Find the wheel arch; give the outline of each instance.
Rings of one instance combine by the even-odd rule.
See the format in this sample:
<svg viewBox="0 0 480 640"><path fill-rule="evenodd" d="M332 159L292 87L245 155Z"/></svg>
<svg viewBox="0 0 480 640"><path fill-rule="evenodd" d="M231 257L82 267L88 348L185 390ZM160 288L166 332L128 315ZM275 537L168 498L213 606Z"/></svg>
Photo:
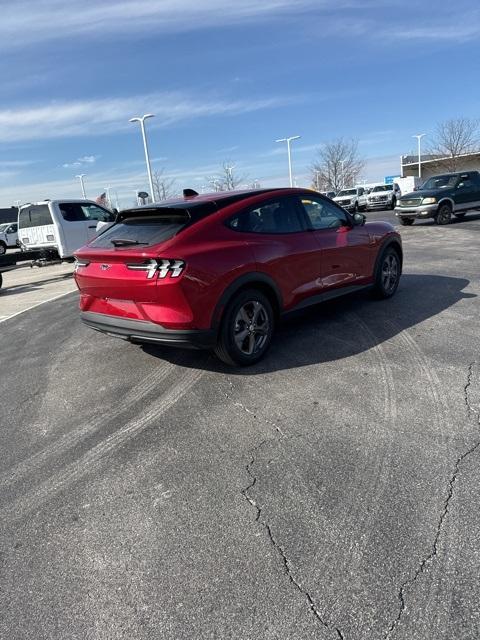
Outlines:
<svg viewBox="0 0 480 640"><path fill-rule="evenodd" d="M403 249L401 243L396 237L385 239L379 248L375 262L373 273L374 277L377 272L379 266L380 260L385 251L389 248L395 249L399 256L401 269L403 269Z"/></svg>
<svg viewBox="0 0 480 640"><path fill-rule="evenodd" d="M448 203L450 206L453 213L455 210L455 203L453 199L451 197L445 196L438 202L438 208L443 204Z"/></svg>
<svg viewBox="0 0 480 640"><path fill-rule="evenodd" d="M212 320L212 328L217 329L220 325L225 309L234 296L241 291L246 289L255 288L261 291L269 299L276 318L278 318L283 307L283 300L282 295L278 287L272 278L268 275L262 272L250 272L239 277L227 286L220 297L215 308Z"/></svg>

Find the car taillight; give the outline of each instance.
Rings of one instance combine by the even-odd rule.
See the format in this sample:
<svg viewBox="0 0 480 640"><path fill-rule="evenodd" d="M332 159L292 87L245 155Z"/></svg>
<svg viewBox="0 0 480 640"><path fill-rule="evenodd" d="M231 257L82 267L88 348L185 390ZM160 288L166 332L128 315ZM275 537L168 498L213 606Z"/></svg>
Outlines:
<svg viewBox="0 0 480 640"><path fill-rule="evenodd" d="M77 258L75 260L75 264L74 271L77 272L79 268L86 267L90 264L90 261L86 260L82 260Z"/></svg>
<svg viewBox="0 0 480 640"><path fill-rule="evenodd" d="M183 260L173 259L152 259L142 263L127 263L126 265L129 270L142 271L147 271L147 279L152 279L157 275L159 279L165 279L169 274L171 278L179 277L185 268L185 263Z"/></svg>

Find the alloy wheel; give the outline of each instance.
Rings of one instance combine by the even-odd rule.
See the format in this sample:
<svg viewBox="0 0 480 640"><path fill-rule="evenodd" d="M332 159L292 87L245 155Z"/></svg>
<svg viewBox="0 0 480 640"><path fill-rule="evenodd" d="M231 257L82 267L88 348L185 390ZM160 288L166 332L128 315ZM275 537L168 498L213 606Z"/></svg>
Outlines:
<svg viewBox="0 0 480 640"><path fill-rule="evenodd" d="M246 355L252 355L260 351L263 347L268 339L270 327L269 316L264 306L259 301L253 300L245 303L239 310L235 318L234 329L234 340L239 350Z"/></svg>
<svg viewBox="0 0 480 640"><path fill-rule="evenodd" d="M399 271L398 259L394 253L389 253L385 258L382 265L382 271L381 276L382 280L382 284L384 291L388 294L392 292L395 288L397 284Z"/></svg>

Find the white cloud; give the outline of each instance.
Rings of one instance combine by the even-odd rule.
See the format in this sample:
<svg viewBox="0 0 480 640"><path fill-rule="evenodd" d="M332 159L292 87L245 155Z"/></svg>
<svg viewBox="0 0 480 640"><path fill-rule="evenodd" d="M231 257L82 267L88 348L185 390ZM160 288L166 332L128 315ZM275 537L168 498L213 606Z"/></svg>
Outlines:
<svg viewBox="0 0 480 640"><path fill-rule="evenodd" d="M0 142L105 134L128 129L133 130L133 125L128 122L129 118L149 111L157 115L156 119L149 121L148 127L166 126L177 122L211 116L233 115L282 106L298 102L296 98L280 97L245 100L231 100L214 97L201 100L181 93L169 92L139 96L66 102L55 102L35 107L0 110ZM17 126L20 121L23 126Z"/></svg>
<svg viewBox="0 0 480 640"><path fill-rule="evenodd" d="M22 47L40 41L90 34L103 36L149 30L158 33L188 31L228 24L237 24L278 15L298 14L303 9L320 8L333 5L332 0L296 0L295 4L288 0L242 0L238 2L229 2L222 0L135 0L85 0L77 5L63 0L17 0L2 6L2 18L0 22L0 42L10 47L19 41ZM18 38L19 33L28 34L28 38Z"/></svg>
<svg viewBox="0 0 480 640"><path fill-rule="evenodd" d="M61 166L64 168L76 168L81 167L87 165L92 165L102 156L98 155L90 155L88 156L84 156L79 158L75 161L70 163L65 163Z"/></svg>

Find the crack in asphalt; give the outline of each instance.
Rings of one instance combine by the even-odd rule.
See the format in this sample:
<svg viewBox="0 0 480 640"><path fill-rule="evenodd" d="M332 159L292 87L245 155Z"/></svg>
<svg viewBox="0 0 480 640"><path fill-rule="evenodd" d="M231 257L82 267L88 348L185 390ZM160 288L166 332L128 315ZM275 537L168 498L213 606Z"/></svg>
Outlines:
<svg viewBox="0 0 480 640"><path fill-rule="evenodd" d="M261 518L262 509L252 497L249 492L256 484L257 478L252 471L252 467L256 461L255 455L258 450L268 442L273 442L290 438L282 431L280 427L273 422L253 411L238 401L234 401L231 394L225 393L227 399L231 400L235 406L250 415L255 419L259 418L266 424L274 428L276 432L280 435L280 438L267 438L262 441L252 449L250 462L245 467L247 473L251 480L250 484L240 491L245 499L256 511L255 522L259 523L266 531L270 542L275 550L281 558L285 574L294 586L306 599L310 610L327 631L335 633L338 640L345 640L345 637L339 628L333 627L325 621L320 612L319 612L311 595L300 583L293 575L288 557L284 549L275 537L270 524ZM231 393L233 394L234 388L233 382L229 381Z"/></svg>
<svg viewBox="0 0 480 640"><path fill-rule="evenodd" d="M416 581L421 574L424 573L428 565L433 562L438 552L438 545L444 523L448 515L450 502L453 496L455 483L456 483L460 467L464 460L476 451L480 446L480 441L477 441L473 446L457 458L454 467L453 473L449 480L447 494L442 512L439 519L431 551L421 562L413 577L405 581L401 586L398 596L400 603L400 609L396 618L391 624L384 637L384 640L388 640L398 625L406 609L406 592ZM464 400L468 412L475 415L480 427L480 413L471 404L469 398L469 389L472 383L473 371L476 362L472 362L468 368L467 381L464 387Z"/></svg>
<svg viewBox="0 0 480 640"><path fill-rule="evenodd" d="M256 419L258 415L255 411L253 411L241 403L233 400L232 395L225 393L226 398L232 400L233 404L237 407L241 409L248 414L252 416ZM264 423L274 428L276 432L280 434L282 437L286 437L286 435L276 423L272 422L266 418L262 416L261 419ZM233 394L234 388L233 382L229 381L230 389Z"/></svg>
<svg viewBox="0 0 480 640"><path fill-rule="evenodd" d="M256 514L255 521L261 524L264 528L273 547L281 558L285 573L289 580L294 586L306 599L310 609L319 621L328 631L336 633L336 637L340 640L345 640L345 637L337 627L333 627L326 622L316 607L313 599L309 592L302 586L294 576L291 569L289 560L284 549L275 537L271 527L265 520L261 519L262 510L248 492L255 486L257 480L256 476L252 473L252 466L256 463L255 454L268 440L264 440L253 449L251 460L245 467L247 472L251 479L250 484L242 490L242 494L250 505L256 509Z"/></svg>

